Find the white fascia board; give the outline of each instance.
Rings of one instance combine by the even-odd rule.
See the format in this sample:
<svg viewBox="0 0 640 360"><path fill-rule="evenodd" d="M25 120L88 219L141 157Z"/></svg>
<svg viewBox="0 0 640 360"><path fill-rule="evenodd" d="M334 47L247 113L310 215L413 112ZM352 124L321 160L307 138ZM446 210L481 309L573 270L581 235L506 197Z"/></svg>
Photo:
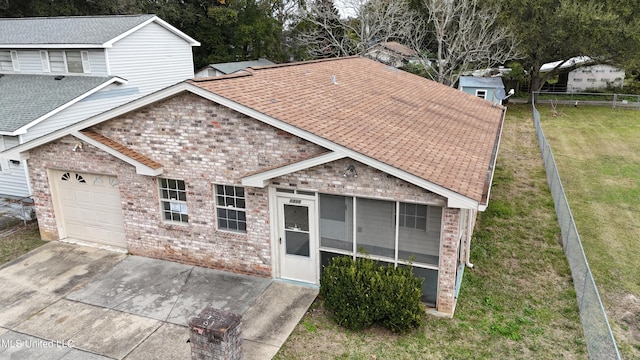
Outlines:
<svg viewBox="0 0 640 360"><path fill-rule="evenodd" d="M341 154L391 175L413 184L427 190L447 198L449 207L462 208L478 209L479 202L438 185L372 158L337 144L307 131L303 130L233 101L198 87L190 84L186 84L188 91L256 119L279 129L333 151Z"/></svg>
<svg viewBox="0 0 640 360"><path fill-rule="evenodd" d="M129 81L119 77L113 77L113 78L105 82L83 94L60 106L34 120L11 133L14 136L23 134L27 133L27 130L32 127L67 108L91 95L97 92L114 83L125 84Z"/></svg>
<svg viewBox="0 0 640 360"><path fill-rule="evenodd" d="M7 150L2 154L12 160L20 160L21 157L28 156L28 151L34 148L45 144L86 128L93 126L102 122L156 102L162 100L186 90L186 83L182 82L177 84L122 105L87 119L58 130Z"/></svg>
<svg viewBox="0 0 640 360"><path fill-rule="evenodd" d="M242 185L247 186L262 188L268 185L269 181L274 178L292 173L341 159L346 157L346 155L338 152L332 152L290 164L280 167L255 174L242 178Z"/></svg>
<svg viewBox="0 0 640 360"><path fill-rule="evenodd" d="M135 167L137 174L151 176L157 176L163 173L163 168L155 169L147 166L128 156L119 152L114 149L99 142L90 137L85 135L78 131L74 131L71 135L110 154L115 157Z"/></svg>
<svg viewBox="0 0 640 360"><path fill-rule="evenodd" d="M21 49L36 49L40 50L45 49L86 49L105 48L104 44L0 44L0 48Z"/></svg>
<svg viewBox="0 0 640 360"><path fill-rule="evenodd" d="M127 36L133 33L146 26L152 22L155 22L169 31L188 42L192 46L200 46L200 43L158 17L155 16L138 25L114 38L103 44L103 47L108 48L113 47L113 44Z"/></svg>

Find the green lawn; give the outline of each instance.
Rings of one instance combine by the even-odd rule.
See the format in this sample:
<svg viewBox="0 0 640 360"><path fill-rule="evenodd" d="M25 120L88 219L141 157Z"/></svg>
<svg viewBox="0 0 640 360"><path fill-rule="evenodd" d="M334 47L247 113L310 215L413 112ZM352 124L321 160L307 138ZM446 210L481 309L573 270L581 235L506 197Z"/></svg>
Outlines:
<svg viewBox="0 0 640 360"><path fill-rule="evenodd" d="M614 329L614 334L623 358L640 358L640 272L637 267L640 256L638 237L640 233L640 110L616 110L605 107L558 107L561 116L551 116L550 107L541 105L542 125L553 151L586 254L607 313Z"/></svg>
<svg viewBox="0 0 640 360"><path fill-rule="evenodd" d="M489 207L479 218L474 234L471 259L474 269L466 269L454 319L428 318L425 327L408 334L398 335L376 328L360 332L347 331L336 326L324 310L321 301L317 301L306 315L275 358L277 359L583 359L587 357L571 275L559 242L559 231L528 107L509 105Z"/></svg>
<svg viewBox="0 0 640 360"><path fill-rule="evenodd" d="M42 241L38 230L37 223L29 224L25 226L21 224L15 225L18 230L10 235L2 237L0 237L0 265L12 260L46 243L46 241Z"/></svg>

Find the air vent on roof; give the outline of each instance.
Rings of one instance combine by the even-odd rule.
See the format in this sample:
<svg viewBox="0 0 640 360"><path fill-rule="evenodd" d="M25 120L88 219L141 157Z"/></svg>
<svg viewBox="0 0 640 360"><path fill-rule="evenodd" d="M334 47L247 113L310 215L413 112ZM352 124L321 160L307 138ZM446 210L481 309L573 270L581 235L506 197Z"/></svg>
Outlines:
<svg viewBox="0 0 640 360"><path fill-rule="evenodd" d="M53 79L57 80L61 80L65 78L65 76L61 75L57 76Z"/></svg>

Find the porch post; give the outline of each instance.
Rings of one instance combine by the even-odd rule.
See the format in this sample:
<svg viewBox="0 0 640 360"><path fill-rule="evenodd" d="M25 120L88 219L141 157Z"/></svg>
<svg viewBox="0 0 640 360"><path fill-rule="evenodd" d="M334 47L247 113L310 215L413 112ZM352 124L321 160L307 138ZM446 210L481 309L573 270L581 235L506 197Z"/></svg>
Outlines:
<svg viewBox="0 0 640 360"><path fill-rule="evenodd" d="M456 275L458 260L459 235L460 227L460 209L445 207L443 217L442 239L438 278L438 288L437 311L441 313L453 316L456 301L455 297Z"/></svg>

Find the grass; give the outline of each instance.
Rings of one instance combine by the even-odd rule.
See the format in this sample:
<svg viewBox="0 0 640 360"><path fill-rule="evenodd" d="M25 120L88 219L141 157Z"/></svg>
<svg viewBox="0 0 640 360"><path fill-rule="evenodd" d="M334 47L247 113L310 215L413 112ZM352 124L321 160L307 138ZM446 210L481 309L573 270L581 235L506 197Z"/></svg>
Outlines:
<svg viewBox="0 0 640 360"><path fill-rule="evenodd" d="M0 237L0 265L10 261L42 245L47 242L41 240L37 225L35 222L26 226L22 225L16 225L18 231L4 237Z"/></svg>
<svg viewBox="0 0 640 360"><path fill-rule="evenodd" d="M480 214L474 233L471 258L475 268L465 270L455 316L451 319L428 317L426 326L408 334L398 335L379 328L374 328L359 332L351 332L338 327L323 308L321 300L317 300L294 331L275 358L280 359L553 359L584 359L587 355L580 322L576 299L568 266L559 243L559 231L528 107L510 105L507 114L490 203L486 212Z"/></svg>
<svg viewBox="0 0 640 360"><path fill-rule="evenodd" d="M559 107L560 116L550 116L550 108L540 105L539 110L542 115L542 126L551 145L587 257L623 358L640 358L640 272L637 267L638 259L638 235L640 231L640 112L632 110L617 110L601 107Z"/></svg>

